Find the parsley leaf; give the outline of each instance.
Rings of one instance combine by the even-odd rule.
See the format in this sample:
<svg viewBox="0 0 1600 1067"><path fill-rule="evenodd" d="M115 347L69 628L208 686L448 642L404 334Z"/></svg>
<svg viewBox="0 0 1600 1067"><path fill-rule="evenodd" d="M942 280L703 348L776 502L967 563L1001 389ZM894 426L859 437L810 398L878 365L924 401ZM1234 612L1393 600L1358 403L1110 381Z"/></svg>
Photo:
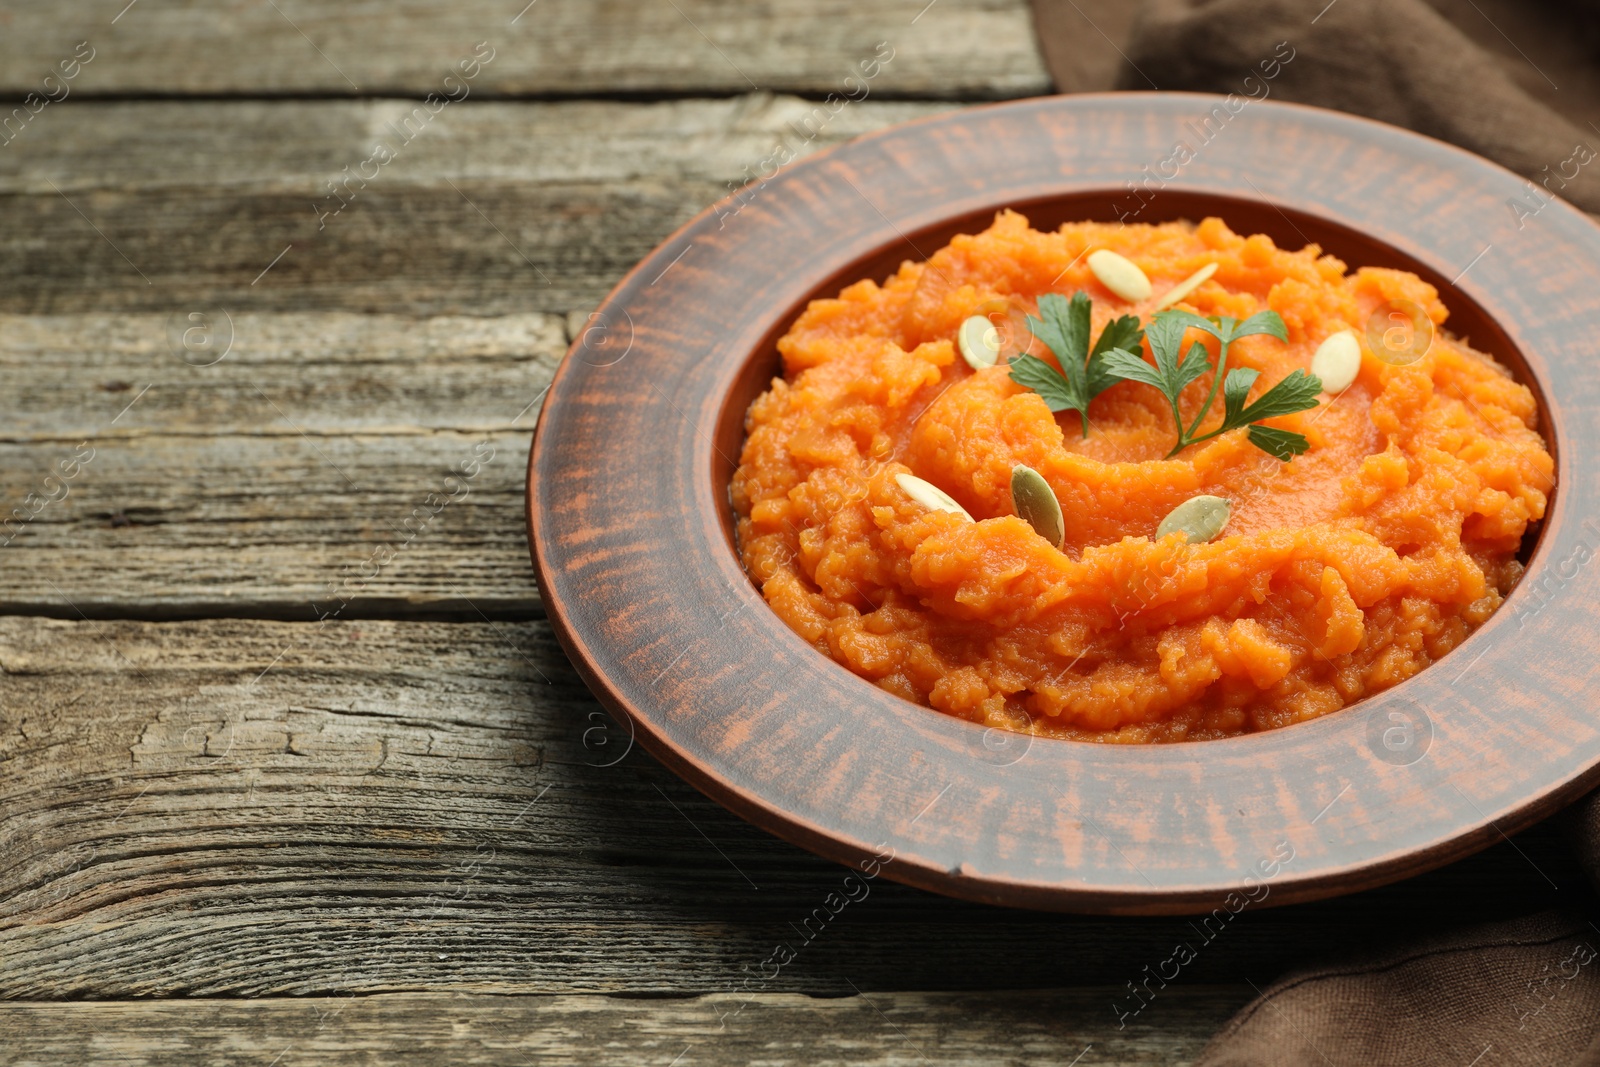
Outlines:
<svg viewBox="0 0 1600 1067"><path fill-rule="evenodd" d="M1201 330L1220 340L1226 336L1218 322L1181 309L1174 308L1157 314L1147 331L1147 335L1152 335L1152 349L1157 344L1153 336L1160 335L1164 347L1177 348L1186 330L1193 328ZM1231 323L1231 319L1220 320Z"/></svg>
<svg viewBox="0 0 1600 1067"><path fill-rule="evenodd" d="M1251 405L1245 403L1250 389L1260 374L1252 368L1237 368L1229 372L1224 385L1224 418L1222 426L1210 436L1243 426L1249 426L1248 436L1251 442L1281 460L1286 461L1308 449L1309 441L1302 434L1257 424L1259 420L1315 408L1322 388L1320 380L1297 369L1283 379Z"/></svg>
<svg viewBox="0 0 1600 1067"><path fill-rule="evenodd" d="M1298 369L1280 381L1253 403L1245 407L1239 412L1235 426L1315 408L1322 386L1320 379Z"/></svg>
<svg viewBox="0 0 1600 1067"><path fill-rule="evenodd" d="M1091 329L1091 300L1081 290L1070 301L1055 292L1038 298L1039 317L1027 318L1028 329L1052 351L1062 367L1059 372L1039 358L1025 354L1010 361L1010 379L1040 394L1052 412L1071 410L1079 413L1085 438L1088 434L1088 407L1091 400L1121 378L1107 369L1106 357L1112 352L1139 345L1144 335L1136 316L1124 316L1108 324L1091 352L1089 344Z"/></svg>
<svg viewBox="0 0 1600 1067"><path fill-rule="evenodd" d="M1037 303L1041 318L1028 317L1027 324L1030 330L1052 350L1062 362L1064 372L1079 383L1083 380L1081 374L1075 375L1074 371L1082 371L1084 360L1088 353L1088 340L1091 306L1087 296L1081 292L1075 294L1070 302L1058 294L1052 293L1041 296Z"/></svg>
<svg viewBox="0 0 1600 1067"><path fill-rule="evenodd" d="M1190 445L1248 425L1250 441L1277 458L1287 460L1310 447L1302 434L1256 425L1257 421L1315 408L1322 382L1300 370L1294 371L1253 403L1248 403L1248 395L1260 374L1250 367L1225 371L1229 346L1241 337L1265 334L1286 342L1287 329L1278 313L1266 310L1241 321L1225 316L1210 320L1177 308L1157 313L1146 332L1157 366L1134 367L1130 361L1113 357L1109 365L1123 376L1158 388L1168 400L1178 427L1178 440L1169 457ZM1219 344L1218 364L1210 393L1186 429L1178 405L1182 391L1212 368L1205 348L1196 342L1180 362L1178 356L1184 335L1192 327L1215 337ZM1221 426L1207 434L1198 431L1221 390L1225 411Z"/></svg>
<svg viewBox="0 0 1600 1067"><path fill-rule="evenodd" d="M1129 352L1114 349L1104 356L1106 368L1120 378L1136 381L1153 386L1168 396L1169 400L1176 398L1188 385L1202 376L1210 366L1204 346L1196 342L1182 361L1178 360L1176 350L1162 346L1155 347L1156 364L1153 368L1139 356Z"/></svg>
<svg viewBox="0 0 1600 1067"><path fill-rule="evenodd" d="M1088 358L1087 371L1089 394L1091 399L1121 379L1109 370L1104 358L1113 351L1136 354L1142 351L1144 332L1136 316L1126 315L1107 323Z"/></svg>
<svg viewBox="0 0 1600 1067"><path fill-rule="evenodd" d="M1148 364L1144 359L1131 353L1120 350L1113 350L1105 355L1105 368L1119 378L1148 384L1164 392L1168 392L1168 380L1161 370Z"/></svg>
<svg viewBox="0 0 1600 1067"><path fill-rule="evenodd" d="M1298 433L1258 424L1254 424L1249 427L1248 433L1249 441L1278 459L1286 462L1309 449L1309 441L1305 436Z"/></svg>
<svg viewBox="0 0 1600 1067"><path fill-rule="evenodd" d="M1253 315L1235 326L1227 340L1232 341L1245 336L1256 335L1269 335L1284 343L1288 340L1286 326L1278 312L1268 310Z"/></svg>
<svg viewBox="0 0 1600 1067"><path fill-rule="evenodd" d="M1177 395L1190 384L1202 377L1210 367L1208 354L1203 344L1196 342L1190 349L1183 362L1173 369L1170 376L1172 392Z"/></svg>
<svg viewBox="0 0 1600 1067"><path fill-rule="evenodd" d="M1052 412L1067 410L1080 410L1082 402L1081 395L1063 375L1041 360L1031 355L1023 355L1010 360L1010 379L1038 393Z"/></svg>
<svg viewBox="0 0 1600 1067"><path fill-rule="evenodd" d="M1287 327L1278 313L1267 309L1241 321L1227 316L1208 318L1176 308L1158 312L1144 329L1135 316L1125 315L1109 323L1090 350L1091 301L1080 291L1069 300L1055 293L1038 298L1039 318L1028 317L1027 326L1057 356L1061 371L1032 355L1019 356L1010 362L1010 379L1038 393L1053 412L1072 410L1080 414L1084 436L1088 434L1087 410L1091 400L1117 381L1127 380L1155 387L1167 399L1178 429L1178 440L1168 457L1191 445L1245 427L1251 443L1284 462L1308 450L1308 438L1298 433L1261 425L1259 421L1315 408L1323 385L1318 377L1296 369L1251 404L1247 397L1261 374L1253 368L1226 368L1230 345L1243 337L1265 335L1287 343ZM1220 349L1210 392L1186 429L1180 407L1181 393L1213 368L1205 345L1196 341L1184 354L1183 341L1188 329L1197 329L1215 338ZM1203 435L1198 432L1220 392L1224 408L1221 426ZM1155 365L1142 358L1142 344L1148 340Z"/></svg>
<svg viewBox="0 0 1600 1067"><path fill-rule="evenodd" d="M1223 388L1225 410L1224 423L1237 425L1250 389L1259 376L1259 372L1251 368L1236 368L1228 373Z"/></svg>
<svg viewBox="0 0 1600 1067"><path fill-rule="evenodd" d="M1120 349L1126 351L1134 351L1140 346L1144 333L1137 317L1132 315L1125 315L1108 323L1095 345L1091 355L1100 355L1113 349Z"/></svg>

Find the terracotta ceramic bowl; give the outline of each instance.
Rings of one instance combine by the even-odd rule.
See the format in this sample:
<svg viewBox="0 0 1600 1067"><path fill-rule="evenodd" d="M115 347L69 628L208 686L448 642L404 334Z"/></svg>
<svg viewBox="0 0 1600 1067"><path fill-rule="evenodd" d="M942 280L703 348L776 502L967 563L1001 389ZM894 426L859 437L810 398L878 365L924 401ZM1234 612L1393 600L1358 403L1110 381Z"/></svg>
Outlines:
<svg viewBox="0 0 1600 1067"><path fill-rule="evenodd" d="M1562 203L1540 204L1520 178L1468 153L1391 127L1319 110L1263 102L1204 127L1220 99L1183 93L1056 97L970 110L882 132L797 164L689 222L623 280L572 347L546 398L530 461L528 511L537 576L556 634L596 695L666 765L736 813L797 844L847 864L892 851L887 876L959 897L1033 907L1123 913L1181 912L1305 900L1388 882L1459 858L1541 818L1595 784L1600 765L1600 726L1583 697L1599 671L1600 598L1590 556L1600 549L1600 478L1573 460L1595 452L1600 379L1600 228ZM1233 739L1162 746L1105 746L996 732L899 700L817 653L770 612L737 560L727 486L741 446L745 408L779 370L774 343L808 301L935 251L956 233L981 231L1000 207L1018 208L1041 230L1071 219L1114 219L1143 203L1140 222L1219 215L1238 233L1265 232L1286 248L1314 241L1352 265L1401 266L1436 284L1451 311L1450 328L1500 359L1539 395L1560 484L1542 528L1528 537L1526 578L1497 615L1447 658L1393 689L1317 721ZM1175 174L1168 162L1180 141L1197 151ZM1128 189L1155 174L1141 202Z"/></svg>

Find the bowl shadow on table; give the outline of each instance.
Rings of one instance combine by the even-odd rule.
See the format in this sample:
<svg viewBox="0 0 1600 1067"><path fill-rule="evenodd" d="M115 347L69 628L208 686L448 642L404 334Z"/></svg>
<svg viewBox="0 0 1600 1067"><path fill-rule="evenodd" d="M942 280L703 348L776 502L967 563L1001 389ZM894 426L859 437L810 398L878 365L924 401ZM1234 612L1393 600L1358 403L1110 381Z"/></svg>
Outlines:
<svg viewBox="0 0 1600 1067"><path fill-rule="evenodd" d="M1236 915L1127 918L1031 912L952 899L891 881L892 863L873 879L789 845L740 820L685 784L637 745L617 762L574 785L572 813L596 826L627 826L626 835L597 835L577 858L612 871L642 905L636 921L674 924L704 951L706 991L801 992L826 996L885 990L1037 989L1094 985L1119 990L1161 969L1170 975L1177 945L1193 950L1172 987L1269 982L1289 968L1470 923L1504 919L1552 907L1589 907L1594 896L1566 841L1562 817L1552 819L1445 868L1385 887L1314 903L1277 907L1250 905ZM600 720L619 739L626 731L596 707L583 713L591 730Z"/></svg>

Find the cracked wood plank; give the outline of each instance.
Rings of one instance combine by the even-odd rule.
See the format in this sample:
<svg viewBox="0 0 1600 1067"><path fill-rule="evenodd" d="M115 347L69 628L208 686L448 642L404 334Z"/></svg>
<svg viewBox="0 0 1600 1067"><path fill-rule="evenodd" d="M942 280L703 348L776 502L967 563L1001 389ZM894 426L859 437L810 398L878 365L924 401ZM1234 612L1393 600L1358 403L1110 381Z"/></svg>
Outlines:
<svg viewBox="0 0 1600 1067"><path fill-rule="evenodd" d="M399 992L871 993L877 990L1039 988L1137 983L1183 940L1197 944L1197 959L1140 1014L1158 1026L1168 993L1210 983L1267 982L1292 963L1450 924L1547 907L1555 896L1540 870L1565 885L1583 878L1550 824L1443 872L1324 904L1247 911L1206 944L1186 918L1117 919L1034 914L956 902L876 878L868 894L831 916L819 910L847 872L737 820L664 770L598 709L543 623L332 622L324 625L218 619L177 623L81 622L0 618L0 998L48 999L198 996L344 996ZM760 966L783 943L795 957L775 975Z"/></svg>
<svg viewBox="0 0 1600 1067"><path fill-rule="evenodd" d="M94 3L89 0L25 0L9 4L0 21L0 93L16 98L29 91L81 97L116 95L423 95L430 92L461 92L460 82L444 83L459 61L489 56L466 87L478 96L684 95L742 93L754 88L818 95L843 90L844 81L882 40L894 48L894 58L878 79L878 92L903 97L996 99L1049 92L1050 83L1036 47L1027 0L895 0L865 4L852 0L676 0L670 3L564 3L559 0L461 0L447 5L415 0L385 4L381 19L360 8L322 0L293 0L212 8L183 4ZM42 81L73 55L78 41L89 41L92 58L64 85Z"/></svg>

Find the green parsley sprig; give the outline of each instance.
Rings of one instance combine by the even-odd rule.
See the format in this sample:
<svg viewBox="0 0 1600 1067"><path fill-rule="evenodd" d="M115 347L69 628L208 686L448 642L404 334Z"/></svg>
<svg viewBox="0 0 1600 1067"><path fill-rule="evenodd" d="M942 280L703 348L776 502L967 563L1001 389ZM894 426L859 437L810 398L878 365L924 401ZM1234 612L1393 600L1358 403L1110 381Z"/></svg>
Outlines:
<svg viewBox="0 0 1600 1067"><path fill-rule="evenodd" d="M1179 436L1168 458L1189 446L1244 427L1251 443L1284 462L1306 451L1310 444L1304 435L1259 424L1263 420L1314 408L1323 386L1319 378L1297 369L1252 403L1246 401L1260 372L1250 368L1226 369L1230 344L1246 336L1267 335L1287 342L1286 325L1275 311L1263 311L1241 321L1225 316L1209 319L1176 308L1156 313L1146 332L1134 316L1124 316L1110 323L1090 352L1090 300L1080 291L1069 302L1057 294L1047 294L1038 300L1042 319L1028 318L1028 327L1055 353L1062 366L1061 374L1031 355L1011 361L1011 379L1041 394L1052 411L1078 410L1087 437L1089 401L1119 380L1135 381L1153 386L1169 401ZM1178 401L1184 389L1213 369L1206 347L1196 341L1180 359L1183 336L1191 326L1218 339L1219 354L1210 393L1186 428ZM1221 391L1225 409L1221 425L1202 435L1199 430ZM1156 361L1153 367L1138 354L1141 340L1147 338Z"/></svg>
<svg viewBox="0 0 1600 1067"><path fill-rule="evenodd" d="M1137 356L1123 352L1106 357L1106 369L1117 377L1149 383L1161 391L1171 405L1179 435L1169 458L1188 446L1246 426L1250 442L1284 462L1306 451L1310 444L1302 434L1257 424L1263 420L1314 408L1323 386L1320 379L1297 368L1251 404L1245 401L1260 372L1249 368L1226 369L1230 344L1246 336L1267 335L1287 343L1286 325L1276 311L1262 311L1242 321L1225 316L1211 320L1176 308L1156 314L1147 333L1157 365L1154 369ZM1186 331L1192 327L1212 335L1219 341L1219 356L1210 392L1186 429L1180 412L1179 399L1182 389L1212 369L1205 347L1196 342L1181 361L1177 357ZM1216 429L1204 434L1198 433L1221 388L1224 402L1224 419Z"/></svg>
<svg viewBox="0 0 1600 1067"><path fill-rule="evenodd" d="M1037 300L1041 318L1028 317L1026 326L1054 353L1062 368L1060 372L1035 356L1023 355L1010 360L1010 378L1041 395L1052 412L1071 410L1079 412L1084 437L1088 437L1088 408L1091 400L1121 379L1108 371L1107 356L1113 352L1139 349L1144 333L1136 316L1125 315L1108 324L1091 351L1089 343L1091 328L1091 300L1080 290L1069 301L1058 294L1046 294Z"/></svg>

